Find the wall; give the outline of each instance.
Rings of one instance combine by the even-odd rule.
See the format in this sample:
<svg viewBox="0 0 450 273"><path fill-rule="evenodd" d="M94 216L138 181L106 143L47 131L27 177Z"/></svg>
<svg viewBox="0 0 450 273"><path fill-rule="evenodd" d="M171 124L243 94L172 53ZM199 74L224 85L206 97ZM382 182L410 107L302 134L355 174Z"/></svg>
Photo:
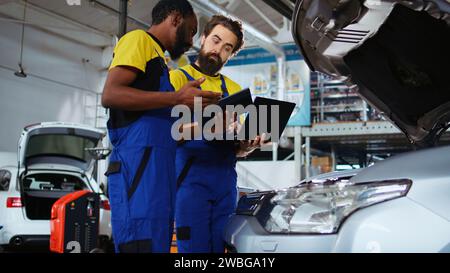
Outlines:
<svg viewBox="0 0 450 273"><path fill-rule="evenodd" d="M297 181L295 177L295 161L238 161L236 169L238 174L238 186L243 187L247 187L260 190L266 190L286 188L297 185L300 181Z"/></svg>
<svg viewBox="0 0 450 273"><path fill-rule="evenodd" d="M0 25L0 140L0 151L16 152L18 139L23 126L44 121L63 121L95 125L95 117L97 93L101 91L104 79L102 59L103 52L102 48L83 45L30 26L25 27L23 58L23 65L28 77L23 79L13 75L18 68L22 25L2 21Z"/></svg>
<svg viewBox="0 0 450 273"><path fill-rule="evenodd" d="M0 152L0 168L4 166L16 166L17 164L17 157L16 153L12 152Z"/></svg>

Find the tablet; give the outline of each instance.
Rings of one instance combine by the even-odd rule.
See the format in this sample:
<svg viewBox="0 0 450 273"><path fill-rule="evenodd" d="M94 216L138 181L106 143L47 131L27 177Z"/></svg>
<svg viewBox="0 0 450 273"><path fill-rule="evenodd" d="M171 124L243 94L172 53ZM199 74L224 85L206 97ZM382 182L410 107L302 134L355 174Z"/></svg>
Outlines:
<svg viewBox="0 0 450 273"><path fill-rule="evenodd" d="M219 100L217 104L221 107L221 108L225 113L226 107L227 106L231 106L235 107L241 104L244 108L253 103L251 93L249 88L245 88L245 89L226 97ZM213 115L210 117L203 117L203 124L205 124L211 119L215 116Z"/></svg>
<svg viewBox="0 0 450 273"><path fill-rule="evenodd" d="M241 104L244 108L249 105L252 104L252 97L249 88L246 88L242 90L227 97L220 99L217 104L223 109L225 110L227 105L236 106Z"/></svg>
<svg viewBox="0 0 450 273"><path fill-rule="evenodd" d="M250 120L252 120L248 114L244 123L245 135L244 139L249 140L253 140L257 135L261 135L264 133L272 133L271 122L272 115L271 110L272 106L278 106L279 111L278 114L278 128L277 141L279 140L287 124L294 109L296 104L291 102L284 101L268 98L260 97L256 97L254 103L258 114L253 120L258 122L254 126L255 130L250 131ZM259 127L260 117L259 113L264 110L267 114L266 125L266 131ZM273 135L269 141L273 141ZM266 107L260 107L262 106L268 106Z"/></svg>

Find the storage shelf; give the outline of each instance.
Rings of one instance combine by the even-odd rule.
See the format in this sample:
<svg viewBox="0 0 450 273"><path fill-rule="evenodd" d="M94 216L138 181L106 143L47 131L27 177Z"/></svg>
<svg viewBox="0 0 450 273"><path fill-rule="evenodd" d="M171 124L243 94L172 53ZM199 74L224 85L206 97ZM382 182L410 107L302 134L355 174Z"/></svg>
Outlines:
<svg viewBox="0 0 450 273"><path fill-rule="evenodd" d="M323 95L323 98L352 98L360 99L359 95L355 94L341 95L343 94L330 94L328 95Z"/></svg>
<svg viewBox="0 0 450 273"><path fill-rule="evenodd" d="M336 80L328 76L318 72L313 72L311 75L311 91L310 95L311 107L311 122L313 123L330 121L330 119L344 122L349 121L374 120L382 120L382 118L378 112L369 105L365 103L363 99L355 89L345 84L344 82Z"/></svg>
<svg viewBox="0 0 450 273"><path fill-rule="evenodd" d="M334 110L327 110L322 112L327 113L337 113L341 114L355 112L360 112L364 110L362 109L349 109L341 110L338 109ZM312 113L320 113L320 111L314 110L313 109Z"/></svg>
<svg viewBox="0 0 450 273"><path fill-rule="evenodd" d="M349 88L348 86L344 85L326 85L328 86L316 87L311 87L311 90L330 89L337 89L348 90ZM312 83L311 85L313 85Z"/></svg>
<svg viewBox="0 0 450 273"><path fill-rule="evenodd" d="M343 95L339 94L331 94L329 95L323 95L322 98L325 99L358 99L362 99L356 94ZM320 97L312 97L311 100L320 100Z"/></svg>
<svg viewBox="0 0 450 273"><path fill-rule="evenodd" d="M343 104L345 105L339 104L341 105L335 105L315 106L311 106L312 110L316 112L320 112L320 108L321 110L322 108L324 113L329 112L343 112L341 113L350 112L364 111L364 107L361 105L349 104L347 105Z"/></svg>
<svg viewBox="0 0 450 273"><path fill-rule="evenodd" d="M345 122L323 123L316 123L309 127L302 127L302 136L316 137L325 136L340 136L363 135L375 135L398 134L402 132L391 123L387 121L378 121L360 122L354 121L356 122ZM295 131L294 127L287 127L285 133L286 137L292 137L295 135Z"/></svg>

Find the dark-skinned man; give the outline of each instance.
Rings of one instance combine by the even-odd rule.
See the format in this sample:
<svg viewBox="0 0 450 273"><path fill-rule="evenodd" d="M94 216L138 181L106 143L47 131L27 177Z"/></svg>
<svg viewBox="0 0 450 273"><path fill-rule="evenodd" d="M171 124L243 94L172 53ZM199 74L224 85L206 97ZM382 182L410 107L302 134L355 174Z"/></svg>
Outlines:
<svg viewBox="0 0 450 273"><path fill-rule="evenodd" d="M166 49L175 60L192 46L192 40L197 30L197 19L189 2L185 0L163 0L158 2L152 11L152 25L147 31L139 30L132 31L123 36L115 47L113 59L105 85L102 98L102 105L110 110L110 118L108 122L108 134L113 147L107 172L108 180L108 189L111 206L111 223L116 252L169 252L172 235L176 186L175 163L176 142L171 136L171 127L174 121L171 115L171 107L182 104L192 108L194 103L194 97L202 97L204 105L217 102L218 96L211 92L200 91L198 87L205 79L185 83L180 92L175 92L169 80L169 72L163 55Z"/></svg>

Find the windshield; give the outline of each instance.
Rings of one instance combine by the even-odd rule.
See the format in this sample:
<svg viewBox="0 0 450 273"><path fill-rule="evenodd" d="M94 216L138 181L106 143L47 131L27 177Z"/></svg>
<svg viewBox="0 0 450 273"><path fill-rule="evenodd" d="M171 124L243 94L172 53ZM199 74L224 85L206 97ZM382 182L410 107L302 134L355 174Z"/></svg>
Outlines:
<svg viewBox="0 0 450 273"><path fill-rule="evenodd" d="M89 152L84 149L89 148L94 148L96 145L98 140L84 137L80 136L71 135L53 134L47 134L43 135L36 135L31 137L27 146L26 154L26 158L37 156L62 156L71 158L86 162L88 162L92 157Z"/></svg>

